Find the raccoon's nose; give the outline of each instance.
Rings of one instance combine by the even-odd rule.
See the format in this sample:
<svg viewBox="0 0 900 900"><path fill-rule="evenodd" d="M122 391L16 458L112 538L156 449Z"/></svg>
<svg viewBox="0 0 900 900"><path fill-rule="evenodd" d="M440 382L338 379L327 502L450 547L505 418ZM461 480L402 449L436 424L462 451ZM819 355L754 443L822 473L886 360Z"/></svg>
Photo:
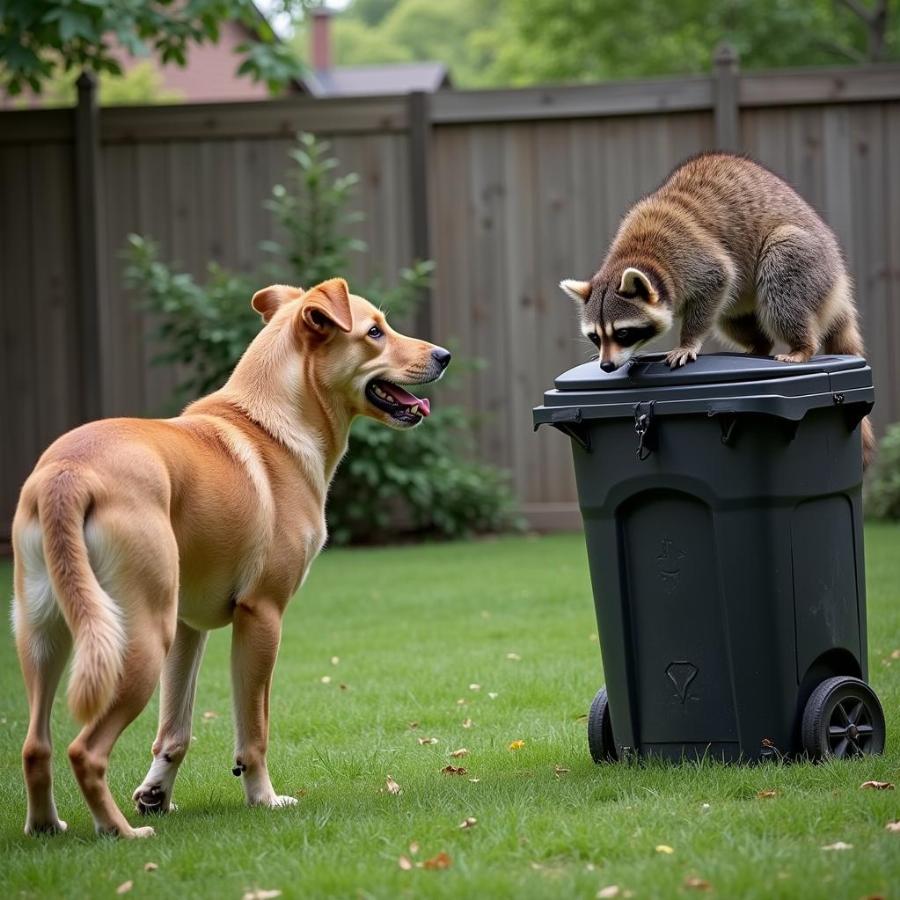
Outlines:
<svg viewBox="0 0 900 900"><path fill-rule="evenodd" d="M438 347L433 350L431 354L435 361L440 365L441 369L445 369L448 365L451 359L451 353L447 350L441 347Z"/></svg>
<svg viewBox="0 0 900 900"><path fill-rule="evenodd" d="M600 362L601 368L604 372L611 372L617 369L618 367L615 362L609 361Z"/></svg>

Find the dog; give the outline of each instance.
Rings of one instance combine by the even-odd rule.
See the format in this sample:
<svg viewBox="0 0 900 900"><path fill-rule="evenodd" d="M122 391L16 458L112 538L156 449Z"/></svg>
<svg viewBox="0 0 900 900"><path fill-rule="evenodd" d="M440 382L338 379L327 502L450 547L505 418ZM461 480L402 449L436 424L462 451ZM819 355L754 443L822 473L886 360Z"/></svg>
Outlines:
<svg viewBox="0 0 900 900"><path fill-rule="evenodd" d="M22 756L28 800L25 833L64 831L52 793L50 711L63 668L74 644L68 699L72 713L84 726L67 753L98 832L130 838L152 836L152 827L132 827L118 807L106 782L109 755L118 737L145 706L162 676L159 727L149 772L132 797L140 813L169 811L176 774L190 745L192 709L198 672L208 630L231 624L236 741L233 773L241 776L247 804L276 808L297 802L274 791L266 766L270 685L280 639L282 614L326 540L324 510L328 486L346 448L352 419L364 415L395 428L412 428L431 412L429 400L416 397L408 388L440 379L451 357L444 348L396 333L368 300L349 293L347 281L336 277L307 290L276 284L256 293L250 302L264 323L223 388L188 406L180 417L167 420L113 419L89 423L63 435L44 453L24 485L13 524L15 637L31 710Z"/></svg>
<svg viewBox="0 0 900 900"><path fill-rule="evenodd" d="M582 333L599 348L601 368L610 372L624 365L639 347L672 329L675 317L681 318L680 344L667 355L669 365L676 368L696 359L704 340L715 325L726 342L754 355L770 355L776 341L785 342L789 351L776 357L785 362L807 362L821 345L828 354L865 355L851 283L837 239L813 208L781 178L748 158L726 153L705 153L681 163L657 190L637 202L624 217L601 267L589 281L563 280L559 287L577 303L582 319ZM868 417L862 427L864 461L867 465L875 450L874 434Z"/></svg>

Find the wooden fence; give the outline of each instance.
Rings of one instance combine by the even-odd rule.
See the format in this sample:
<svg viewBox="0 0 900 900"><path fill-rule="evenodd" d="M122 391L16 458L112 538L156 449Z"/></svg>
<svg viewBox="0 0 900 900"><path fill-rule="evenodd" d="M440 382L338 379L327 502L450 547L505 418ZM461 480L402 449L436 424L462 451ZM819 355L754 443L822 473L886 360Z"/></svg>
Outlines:
<svg viewBox="0 0 900 900"><path fill-rule="evenodd" d="M352 279L392 274L415 258L435 258L438 272L420 327L488 364L458 389L460 399L478 414L478 451L483 458L509 468L525 511L536 526L551 528L578 524L568 442L553 433L532 435L530 410L558 372L587 357L589 348L578 336L573 310L556 286L562 276L586 277L595 269L623 211L689 154L714 148L746 151L789 179L824 215L837 232L851 265L878 391L877 425L900 419L900 75L898 66L741 75L726 52L710 76L570 87L336 100L307 99L201 106L95 109L90 83L83 81L76 110L0 112L0 378L0 540L7 532L19 485L44 447L59 433L90 417L159 413L166 405L176 374L152 364L151 325L122 286L120 254L130 231L159 240L164 255L201 277L210 259L248 273L261 264L260 241L272 237L272 222L262 203L285 174L293 135L302 128L329 137L343 168L361 174L357 200L366 217L356 228L370 250L355 263Z"/></svg>

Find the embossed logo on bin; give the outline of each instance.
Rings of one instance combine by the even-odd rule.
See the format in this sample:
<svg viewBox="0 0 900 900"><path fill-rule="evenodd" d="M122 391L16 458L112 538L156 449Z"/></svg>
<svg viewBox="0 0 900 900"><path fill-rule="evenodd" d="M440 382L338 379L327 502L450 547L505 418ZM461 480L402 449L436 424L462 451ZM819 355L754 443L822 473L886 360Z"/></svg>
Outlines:
<svg viewBox="0 0 900 900"><path fill-rule="evenodd" d="M669 537L663 537L660 543L660 550L656 557L656 566L665 591L668 595L672 595L679 587L681 574L681 561L687 555Z"/></svg>
<svg viewBox="0 0 900 900"><path fill-rule="evenodd" d="M689 695L689 688L699 672L698 667L686 660L675 660L668 665L665 672L671 682L674 686L676 691L675 695L683 706L689 698L695 700L699 698Z"/></svg>

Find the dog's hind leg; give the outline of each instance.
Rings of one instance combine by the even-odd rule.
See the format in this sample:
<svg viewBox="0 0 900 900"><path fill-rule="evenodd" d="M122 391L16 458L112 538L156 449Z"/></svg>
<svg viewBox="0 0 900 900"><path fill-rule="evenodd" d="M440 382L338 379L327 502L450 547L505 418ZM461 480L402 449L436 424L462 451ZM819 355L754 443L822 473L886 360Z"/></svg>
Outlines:
<svg viewBox="0 0 900 900"><path fill-rule="evenodd" d="M233 618L232 661L232 674L236 728L235 775L242 775L246 801L250 805L277 807L297 804L295 797L276 795L267 772L266 755L268 738L269 698L272 674L280 641L282 606L263 598L245 598L238 602Z"/></svg>
<svg viewBox="0 0 900 900"><path fill-rule="evenodd" d="M208 633L196 630L179 621L172 647L164 663L162 675L158 733L152 747L153 762L141 785L136 790L132 797L140 814L168 812L172 807L172 792L178 770L190 746L192 729L192 714L198 674Z"/></svg>

